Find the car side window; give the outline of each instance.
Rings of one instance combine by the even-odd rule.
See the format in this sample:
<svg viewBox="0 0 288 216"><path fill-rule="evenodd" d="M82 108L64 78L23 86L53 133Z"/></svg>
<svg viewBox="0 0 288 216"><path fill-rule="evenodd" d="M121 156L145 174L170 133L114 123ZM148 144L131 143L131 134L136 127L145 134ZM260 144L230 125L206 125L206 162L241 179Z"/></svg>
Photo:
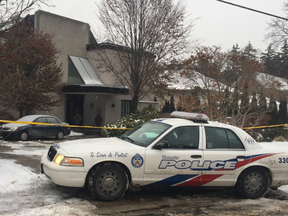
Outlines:
<svg viewBox="0 0 288 216"><path fill-rule="evenodd" d="M240 140L236 134L232 131L228 129L213 127L205 127L206 141L206 149L244 149L242 142Z"/></svg>
<svg viewBox="0 0 288 216"><path fill-rule="evenodd" d="M41 117L37 119L36 118L35 122L44 123L46 123L46 118Z"/></svg>
<svg viewBox="0 0 288 216"><path fill-rule="evenodd" d="M230 146L230 148L235 149L244 149L244 147L242 143L236 134L230 130L226 130Z"/></svg>
<svg viewBox="0 0 288 216"><path fill-rule="evenodd" d="M54 124L59 124L59 121L57 119L50 117L47 118L47 123Z"/></svg>
<svg viewBox="0 0 288 216"><path fill-rule="evenodd" d="M174 149L198 149L199 143L199 127L195 126L187 126L185 127L179 127L173 130L166 135L161 141L167 142L169 144L169 148Z"/></svg>

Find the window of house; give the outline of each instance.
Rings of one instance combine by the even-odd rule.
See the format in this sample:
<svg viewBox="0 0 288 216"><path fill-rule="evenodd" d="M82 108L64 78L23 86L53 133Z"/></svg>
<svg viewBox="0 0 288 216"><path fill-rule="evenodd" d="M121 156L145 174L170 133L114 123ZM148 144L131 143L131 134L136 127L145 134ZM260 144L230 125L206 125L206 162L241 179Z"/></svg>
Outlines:
<svg viewBox="0 0 288 216"><path fill-rule="evenodd" d="M70 58L68 58L68 79L67 84L84 84L84 82L79 73L77 69Z"/></svg>
<svg viewBox="0 0 288 216"><path fill-rule="evenodd" d="M239 138L238 137L234 132L228 129L213 127L205 127L206 139L206 149L244 149L243 145Z"/></svg>
<svg viewBox="0 0 288 216"><path fill-rule="evenodd" d="M125 100L121 101L121 117L124 116L129 115L131 112L131 101L128 101Z"/></svg>

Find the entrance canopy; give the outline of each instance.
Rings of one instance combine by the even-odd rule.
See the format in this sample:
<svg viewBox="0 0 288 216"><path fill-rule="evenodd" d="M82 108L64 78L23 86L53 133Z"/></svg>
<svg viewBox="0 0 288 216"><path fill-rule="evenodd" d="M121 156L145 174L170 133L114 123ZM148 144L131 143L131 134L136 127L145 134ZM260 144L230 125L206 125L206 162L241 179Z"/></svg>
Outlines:
<svg viewBox="0 0 288 216"><path fill-rule="evenodd" d="M86 58L77 57L73 56L69 56L71 60L78 72L85 84L91 84L104 85L93 68L89 62Z"/></svg>
<svg viewBox="0 0 288 216"><path fill-rule="evenodd" d="M130 90L126 87L112 86L105 85L100 79L98 75L93 68L88 60L88 59L80 57L72 56L69 55L69 61L68 78L68 82L67 84L62 90L63 93L100 93L123 94L128 94Z"/></svg>
<svg viewBox="0 0 288 216"><path fill-rule="evenodd" d="M66 85L62 90L62 92L67 93L74 93L78 92L85 93L103 93L120 94L127 94L129 93L129 89L126 87L120 87L101 85L86 84L82 84L80 85Z"/></svg>

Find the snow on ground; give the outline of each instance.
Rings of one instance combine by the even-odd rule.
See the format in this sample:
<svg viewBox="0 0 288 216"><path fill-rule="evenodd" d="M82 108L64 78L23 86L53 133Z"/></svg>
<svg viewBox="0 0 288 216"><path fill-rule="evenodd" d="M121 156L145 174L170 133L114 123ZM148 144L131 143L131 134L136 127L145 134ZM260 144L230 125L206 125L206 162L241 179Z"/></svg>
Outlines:
<svg viewBox="0 0 288 216"><path fill-rule="evenodd" d="M13 161L1 159L0 168L1 181L0 182L0 215L7 216L16 216L53 215L51 214L58 215L89 215L89 209L91 210L96 208L87 201L76 198L71 198L69 193L65 192L65 188L59 187L51 183L51 182L46 176L34 173L25 167L14 163Z"/></svg>
<svg viewBox="0 0 288 216"><path fill-rule="evenodd" d="M72 215L91 215L91 210L96 209L96 207L85 200L71 196L71 189L67 192L65 187L60 187L54 184L44 175L32 172L29 168L16 164L14 160L2 159L0 156L0 216L30 216L39 215L44 216L57 215L61 216ZM50 145L56 141L45 141L40 143L37 141L22 142L20 141L11 143L6 141L0 143L0 145L12 147L11 151L6 153L29 156L37 156L40 158L48 149Z"/></svg>

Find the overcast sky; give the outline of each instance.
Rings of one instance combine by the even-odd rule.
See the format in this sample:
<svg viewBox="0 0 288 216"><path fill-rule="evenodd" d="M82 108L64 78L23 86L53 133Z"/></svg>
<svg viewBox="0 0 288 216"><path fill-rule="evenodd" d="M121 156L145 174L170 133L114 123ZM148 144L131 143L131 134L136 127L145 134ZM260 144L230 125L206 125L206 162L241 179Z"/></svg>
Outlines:
<svg viewBox="0 0 288 216"><path fill-rule="evenodd" d="M254 47L263 51L267 48L268 43L264 41L264 36L266 32L267 24L272 18L272 17L237 7L214 0L179 0L184 2L187 6L187 11L193 19L199 18L195 21L195 25L193 33L194 38L200 40L202 45L210 46L215 45L221 46L225 50L232 48L233 44L238 44L241 49L250 42ZM97 20L97 7L95 2L100 2L100 0L50 0L55 6L55 8L42 7L42 10L46 11L77 20L89 23L96 38L99 42L98 34L100 34L99 27ZM285 13L282 10L284 0L225 0L232 3L262 11L279 16L285 17Z"/></svg>

